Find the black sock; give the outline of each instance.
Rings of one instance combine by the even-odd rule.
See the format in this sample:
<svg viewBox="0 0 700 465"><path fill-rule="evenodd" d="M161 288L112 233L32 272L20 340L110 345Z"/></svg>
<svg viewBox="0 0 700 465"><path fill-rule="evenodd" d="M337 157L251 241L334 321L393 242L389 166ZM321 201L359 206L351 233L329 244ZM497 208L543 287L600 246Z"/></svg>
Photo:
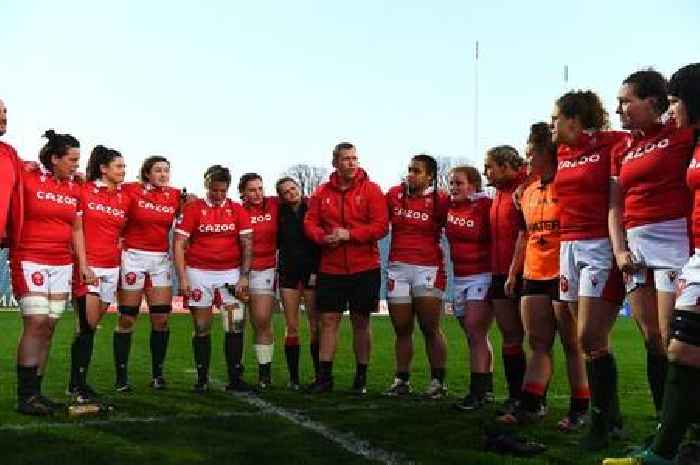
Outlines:
<svg viewBox="0 0 700 465"><path fill-rule="evenodd" d="M224 340L224 352L227 364L229 379L231 382L238 381L242 374L243 369L241 364L243 351L244 336L243 332L233 333L235 332L226 332Z"/></svg>
<svg viewBox="0 0 700 465"><path fill-rule="evenodd" d="M289 373L290 382L294 384L299 384L299 361L300 349L299 344L285 344L285 356Z"/></svg>
<svg viewBox="0 0 700 465"><path fill-rule="evenodd" d="M434 368L432 369L431 370L431 378L433 379L437 379L440 383L444 383L445 373L445 368Z"/></svg>
<svg viewBox="0 0 700 465"><path fill-rule="evenodd" d="M521 394L521 406L525 411L533 413L537 413L543 404L544 400L544 396L536 394L524 389Z"/></svg>
<svg viewBox="0 0 700 465"><path fill-rule="evenodd" d="M206 335L198 336L196 335L192 337L192 344L196 368L198 383L207 383L211 356L211 339L210 335Z"/></svg>
<svg viewBox="0 0 700 465"><path fill-rule="evenodd" d="M116 372L117 384L127 384L127 370L132 338L132 333L115 332L113 336L113 348L114 360Z"/></svg>
<svg viewBox="0 0 700 465"><path fill-rule="evenodd" d="M610 373L610 396L611 400L610 411L610 423L611 425L621 429L623 426L623 420L620 406L618 388L618 373L615 356L610 352L611 363L612 367Z"/></svg>
<svg viewBox="0 0 700 465"><path fill-rule="evenodd" d="M503 347L502 352L502 356L505 374L508 386L509 398L514 399L520 399L524 377L526 369L526 361L525 354L521 346L514 347Z"/></svg>
<svg viewBox="0 0 700 465"><path fill-rule="evenodd" d="M269 384L271 377L271 363L267 363L263 364L259 364L258 368L259 376L259 380L261 381L268 382Z"/></svg>
<svg viewBox="0 0 700 465"><path fill-rule="evenodd" d="M651 392L656 412L660 412L662 409L662 404L664 396L664 387L668 364L666 354L654 352L647 350L647 377Z"/></svg>
<svg viewBox="0 0 700 465"><path fill-rule="evenodd" d="M480 399L484 397L489 390L492 384L492 373L483 373L471 372L470 377L470 383L469 392L475 397Z"/></svg>
<svg viewBox="0 0 700 465"><path fill-rule="evenodd" d="M39 381L37 371L37 366L23 366L18 364L16 368L17 370L17 394L18 400L24 400L34 395L39 393Z"/></svg>
<svg viewBox="0 0 700 465"><path fill-rule="evenodd" d="M167 351L169 336L169 330L161 331L152 330L150 334L150 346L152 362L152 374L153 378L159 377L163 376L163 366Z"/></svg>
<svg viewBox="0 0 700 465"><path fill-rule="evenodd" d="M410 377L410 373L408 372L397 372L395 377L405 382L409 382Z"/></svg>
<svg viewBox="0 0 700 465"><path fill-rule="evenodd" d="M590 402L590 398L586 397L570 397L570 401L569 414L573 414L580 415L586 413L588 410Z"/></svg>
<svg viewBox="0 0 700 465"><path fill-rule="evenodd" d="M81 365L80 335L76 334L73 341L71 345L71 359L70 363L71 365L70 372L69 389L72 389L81 385L81 375L80 371Z"/></svg>
<svg viewBox="0 0 700 465"><path fill-rule="evenodd" d="M368 368L368 364L366 364L358 363L356 366L356 370L355 377L364 380L366 380L367 372Z"/></svg>
<svg viewBox="0 0 700 465"><path fill-rule="evenodd" d="M310 343L310 351L314 368L315 377L318 377L320 374L320 365L319 358L320 348L318 343Z"/></svg>
<svg viewBox="0 0 700 465"><path fill-rule="evenodd" d="M616 371L614 359L610 353L603 356L586 362L586 367L591 394L591 433L599 435L608 435L611 419L611 412L614 402L613 398L615 395L614 391L616 384Z"/></svg>
<svg viewBox="0 0 700 465"><path fill-rule="evenodd" d="M668 374L665 385L662 414L662 419L660 427L656 434L651 448L654 453L669 460L675 456L691 421L696 420L697 410L695 392L700 382L700 369L676 363L670 362L668 368Z"/></svg>
<svg viewBox="0 0 700 465"><path fill-rule="evenodd" d="M332 380L332 376L333 362L331 361L319 361L319 381L328 381Z"/></svg>

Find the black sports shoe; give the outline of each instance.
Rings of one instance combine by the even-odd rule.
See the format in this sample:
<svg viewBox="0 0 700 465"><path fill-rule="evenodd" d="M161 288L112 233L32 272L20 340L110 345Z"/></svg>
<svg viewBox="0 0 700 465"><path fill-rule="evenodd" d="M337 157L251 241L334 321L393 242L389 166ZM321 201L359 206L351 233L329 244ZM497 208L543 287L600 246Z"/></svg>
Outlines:
<svg viewBox="0 0 700 465"><path fill-rule="evenodd" d="M165 378L162 376L157 376L152 379L149 385L152 388L156 390L162 390L166 389L167 385Z"/></svg>
<svg viewBox="0 0 700 465"><path fill-rule="evenodd" d="M466 412L472 412L481 409L484 405L488 403L487 396L477 396L471 393L468 393L461 402L454 403L454 408L459 411Z"/></svg>
<svg viewBox="0 0 700 465"><path fill-rule="evenodd" d="M410 395L412 391L412 389L409 381L405 381L399 378L395 378L393 383L387 390L383 392L383 395L389 397L404 397Z"/></svg>
<svg viewBox="0 0 700 465"><path fill-rule="evenodd" d="M240 378L238 378L231 381L224 389L228 392L238 392L247 393L254 392L255 388Z"/></svg>
<svg viewBox="0 0 700 465"><path fill-rule="evenodd" d="M257 389L260 391L264 391L271 387L271 378L267 377L263 377L261 378L260 378L257 385Z"/></svg>
<svg viewBox="0 0 700 465"><path fill-rule="evenodd" d="M291 381L287 384L287 388L292 391L299 391L301 390L301 386L298 381L296 382Z"/></svg>
<svg viewBox="0 0 700 465"><path fill-rule="evenodd" d="M70 394L73 399L76 403L89 403L96 402L98 398L98 394L96 392L90 385L85 385L80 387L74 387Z"/></svg>
<svg viewBox="0 0 700 465"><path fill-rule="evenodd" d="M524 457L531 457L545 451L547 447L541 444L510 433L492 433L488 435L484 446L485 450L503 454L507 454Z"/></svg>
<svg viewBox="0 0 700 465"><path fill-rule="evenodd" d="M366 382L366 378L363 376L358 376L356 375L354 379L353 383L351 387L351 393L361 396L367 394Z"/></svg>
<svg viewBox="0 0 700 465"><path fill-rule="evenodd" d="M22 414L36 416L50 416L54 414L54 409L44 401L41 396L37 394L24 399L19 399L17 406L17 411Z"/></svg>
<svg viewBox="0 0 700 465"><path fill-rule="evenodd" d="M518 399L508 397L503 403L497 410L496 413L500 416L513 413L520 403Z"/></svg>
<svg viewBox="0 0 700 465"><path fill-rule="evenodd" d="M199 394L203 394L209 391L209 387L208 382L203 380L198 380L193 386L192 391L195 393Z"/></svg>
<svg viewBox="0 0 700 465"><path fill-rule="evenodd" d="M321 394L333 391L333 384L334 384L332 379L327 380L316 380L305 388L305 392L311 394Z"/></svg>
<svg viewBox="0 0 700 465"><path fill-rule="evenodd" d="M119 393L128 393L132 391L132 389L130 385L125 381L118 381L115 385L115 391Z"/></svg>
<svg viewBox="0 0 700 465"><path fill-rule="evenodd" d="M53 411L64 409L66 405L64 403L56 402L50 399L42 394L38 394L38 396L44 404L48 405Z"/></svg>

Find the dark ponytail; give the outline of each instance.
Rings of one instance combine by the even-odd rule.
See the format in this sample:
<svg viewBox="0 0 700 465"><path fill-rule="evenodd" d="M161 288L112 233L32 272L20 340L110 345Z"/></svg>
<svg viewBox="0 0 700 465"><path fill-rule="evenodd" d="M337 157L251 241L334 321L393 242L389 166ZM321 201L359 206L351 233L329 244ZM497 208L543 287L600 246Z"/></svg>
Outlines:
<svg viewBox="0 0 700 465"><path fill-rule="evenodd" d="M92 151L86 169L87 180L90 181L101 179L102 175L101 166L107 166L117 158L121 158L122 156L120 152L106 147L102 145L96 145Z"/></svg>
<svg viewBox="0 0 700 465"><path fill-rule="evenodd" d="M50 129L45 132L43 136L48 140L39 153L39 159L46 170L53 172L53 164L51 159L54 155L59 158L63 158L71 148L79 148L80 146L79 142L76 138L69 134L57 134L54 130Z"/></svg>

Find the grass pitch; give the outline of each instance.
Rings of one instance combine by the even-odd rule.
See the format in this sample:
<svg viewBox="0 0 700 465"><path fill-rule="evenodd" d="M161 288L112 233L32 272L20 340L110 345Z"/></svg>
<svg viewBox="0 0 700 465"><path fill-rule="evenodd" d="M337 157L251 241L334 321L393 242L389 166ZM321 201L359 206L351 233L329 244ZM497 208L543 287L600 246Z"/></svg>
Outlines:
<svg viewBox="0 0 700 465"><path fill-rule="evenodd" d="M617 322L613 337L620 375L620 393L628 440L614 443L607 452L591 456L576 449L579 434L565 435L556 431L556 423L568 409L568 391L561 349L557 343L555 373L548 396L549 414L544 422L521 432L549 446L545 453L532 459L519 459L482 452L484 429L494 417L495 405L475 414L455 413L450 406L464 395L468 380L464 335L454 320L445 316L443 326L448 342L448 379L450 399L439 401L385 399L380 394L393 380L393 331L388 317L372 318L373 352L369 372L368 396L358 399L347 393L354 371L349 325L345 320L335 368L336 392L316 397L286 390L287 376L282 343L276 344L273 368L273 389L252 397L228 395L221 390L225 382L221 327L217 323L213 336L212 372L214 391L202 396L189 392L194 381L190 318L186 315L173 315L165 375L169 383L167 391L153 392L147 385L150 379L149 328L147 318L141 317L132 348L129 376L134 392L121 395L113 393L112 332L117 318L107 314L96 337L95 351L89 377L91 384L117 407L115 413L106 417L70 417L32 418L15 413L15 350L21 323L18 313L4 312L0 314L0 462L4 464L215 464L322 464L402 463L441 464L596 464L603 456L622 455L626 446L637 443L654 429L653 409L646 381L644 346L632 321L625 318ZM65 314L57 329L43 391L56 400L67 400L65 393L73 328L72 313ZM421 335L416 333L412 383L416 392L421 392L428 383L426 360ZM495 387L499 401L506 394L498 340L495 330L491 338L496 350ZM247 330L246 379L254 383L258 372L250 343L252 332ZM302 345L302 379L310 381L312 370L307 345ZM283 318L275 315L277 341L283 341Z"/></svg>

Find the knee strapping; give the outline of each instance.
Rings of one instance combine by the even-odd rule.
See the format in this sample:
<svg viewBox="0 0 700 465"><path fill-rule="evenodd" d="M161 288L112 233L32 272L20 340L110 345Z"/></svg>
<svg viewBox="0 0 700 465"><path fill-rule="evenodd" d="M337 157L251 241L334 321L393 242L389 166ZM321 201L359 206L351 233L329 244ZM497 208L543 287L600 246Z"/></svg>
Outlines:
<svg viewBox="0 0 700 465"><path fill-rule="evenodd" d="M245 327L246 318L246 314L244 309L240 303L236 302L236 303L225 305L221 312L224 331L228 333L242 333Z"/></svg>
<svg viewBox="0 0 700 465"><path fill-rule="evenodd" d="M49 300L48 305L49 311L48 316L53 319L59 319L65 311L66 307L66 300Z"/></svg>
<svg viewBox="0 0 700 465"><path fill-rule="evenodd" d="M167 314L171 313L172 309L172 305L153 305L149 306L149 313L154 314Z"/></svg>
<svg viewBox="0 0 700 465"><path fill-rule="evenodd" d="M23 314L31 316L34 315L49 315L49 302L47 296L41 296L29 295L20 299L20 307Z"/></svg>
<svg viewBox="0 0 700 465"><path fill-rule="evenodd" d="M125 315L129 316L134 317L138 316L139 312L139 306L135 306L119 305L118 308L119 313Z"/></svg>

